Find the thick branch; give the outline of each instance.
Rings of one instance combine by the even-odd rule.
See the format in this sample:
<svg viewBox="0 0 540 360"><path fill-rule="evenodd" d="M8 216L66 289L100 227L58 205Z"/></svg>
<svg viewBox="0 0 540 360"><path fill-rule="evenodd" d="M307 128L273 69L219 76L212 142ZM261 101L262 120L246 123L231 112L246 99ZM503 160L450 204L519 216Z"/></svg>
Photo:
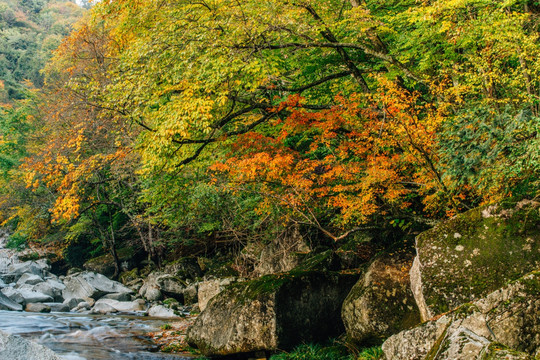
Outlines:
<svg viewBox="0 0 540 360"><path fill-rule="evenodd" d="M234 48L241 49L273 49L296 48L333 48L340 49L347 48L360 49L365 53L381 60L388 62L397 67L408 77L418 82L422 82L422 80L414 74L402 63L389 54L374 50L365 45L357 43L324 42L311 42L307 43L291 42L292 43L276 44L264 44L242 45L235 45Z"/></svg>
<svg viewBox="0 0 540 360"><path fill-rule="evenodd" d="M268 87L263 87L260 89L269 90L276 90L295 93L299 93L317 86L334 79L336 79L348 76L352 74L350 70L326 76L311 83L297 88L290 88L282 86Z"/></svg>

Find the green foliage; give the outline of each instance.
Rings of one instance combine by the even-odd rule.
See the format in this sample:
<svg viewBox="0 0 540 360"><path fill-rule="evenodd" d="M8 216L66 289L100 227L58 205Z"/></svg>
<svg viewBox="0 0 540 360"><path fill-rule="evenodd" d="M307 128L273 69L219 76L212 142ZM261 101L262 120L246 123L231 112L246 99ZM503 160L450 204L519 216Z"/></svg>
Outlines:
<svg viewBox="0 0 540 360"><path fill-rule="evenodd" d="M77 20L82 14L82 10L71 1L53 0L34 1L12 0L4 0L0 5L0 79L1 83L0 90L0 102L5 101L25 98L25 88L31 86L40 88L43 84L43 77L40 71L51 56L51 52L60 44L62 37L69 33L71 24Z"/></svg>
<svg viewBox="0 0 540 360"><path fill-rule="evenodd" d="M6 242L6 247L9 248L13 249L20 250L24 249L27 245L27 239L25 236L21 235L18 233L13 233L9 238L7 244Z"/></svg>

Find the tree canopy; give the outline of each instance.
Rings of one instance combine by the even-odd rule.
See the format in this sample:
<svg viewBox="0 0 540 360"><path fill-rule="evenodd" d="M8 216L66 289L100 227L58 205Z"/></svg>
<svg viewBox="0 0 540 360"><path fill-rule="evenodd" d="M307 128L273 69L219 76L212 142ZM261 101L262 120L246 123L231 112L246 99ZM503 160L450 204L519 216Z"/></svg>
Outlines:
<svg viewBox="0 0 540 360"><path fill-rule="evenodd" d="M95 5L76 25L44 67L45 86L38 96L41 110L33 124L41 135L28 140L21 150L26 158L18 170L30 190L47 194L49 222L70 232L82 223L113 252L118 236L135 237L153 257L179 241L238 241L291 224L303 226L331 242L345 239L358 231L396 227L407 230L482 204L514 197L538 197L539 181L539 24L540 8L531 0L346 1L279 1L106 0ZM21 224L36 214L17 214Z"/></svg>

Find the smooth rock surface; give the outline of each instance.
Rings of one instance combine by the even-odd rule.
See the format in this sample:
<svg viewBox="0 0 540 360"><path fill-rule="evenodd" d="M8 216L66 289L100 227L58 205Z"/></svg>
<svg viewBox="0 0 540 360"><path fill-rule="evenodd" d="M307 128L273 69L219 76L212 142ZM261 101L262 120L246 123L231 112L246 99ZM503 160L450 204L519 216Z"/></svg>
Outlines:
<svg viewBox="0 0 540 360"><path fill-rule="evenodd" d="M14 301L9 298L2 292L0 292L0 310L18 311L22 311L23 310L22 305Z"/></svg>
<svg viewBox="0 0 540 360"><path fill-rule="evenodd" d="M29 273L24 273L19 279L16 284L16 287L20 287L25 284L30 285L35 285L43 282L44 281L42 277L41 276Z"/></svg>
<svg viewBox="0 0 540 360"><path fill-rule="evenodd" d="M51 312L51 307L47 305L40 303L30 303L25 305L25 311L30 312L43 313L47 313Z"/></svg>
<svg viewBox="0 0 540 360"><path fill-rule="evenodd" d="M173 310L165 307L166 306L160 305L153 305L148 311L148 316L162 318L176 318L179 316L175 314Z"/></svg>
<svg viewBox="0 0 540 360"><path fill-rule="evenodd" d="M62 294L64 299L75 298L91 298L98 299L102 296L109 293L132 293L132 290L126 287L120 283L109 279L103 275L90 272L82 272L65 278L64 281L65 288Z"/></svg>
<svg viewBox="0 0 540 360"><path fill-rule="evenodd" d="M95 313L123 312L134 312L141 311L145 310L145 304L144 300L138 300L127 302L123 301L119 301L111 299L102 299L97 300L93 307L92 312ZM111 311L110 309L114 309Z"/></svg>

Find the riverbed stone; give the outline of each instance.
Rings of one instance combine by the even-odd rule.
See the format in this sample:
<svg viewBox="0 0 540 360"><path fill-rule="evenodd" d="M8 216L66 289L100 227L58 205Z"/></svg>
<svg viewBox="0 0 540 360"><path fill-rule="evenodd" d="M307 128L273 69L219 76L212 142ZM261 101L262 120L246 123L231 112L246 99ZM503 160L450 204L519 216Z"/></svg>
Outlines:
<svg viewBox="0 0 540 360"><path fill-rule="evenodd" d="M2 289L3 294L12 300L20 304L36 303L49 302L53 302L53 298L50 296L33 290L33 287L27 286L29 285L24 285L24 287L18 288L14 288L10 287Z"/></svg>
<svg viewBox="0 0 540 360"><path fill-rule="evenodd" d="M44 313L50 313L51 311L51 307L45 304L41 303L27 303L25 307L25 311L29 312Z"/></svg>
<svg viewBox="0 0 540 360"><path fill-rule="evenodd" d="M442 223L416 237L417 256L411 269L411 286L423 320L427 320L434 316L448 311L462 304L477 300L502 286L509 281L517 279L529 272L540 268L540 232L538 227L540 223L540 202L526 200L511 206L492 205L474 209Z"/></svg>
<svg viewBox="0 0 540 360"><path fill-rule="evenodd" d="M334 273L309 272L305 273L270 275L247 282L234 284L211 299L188 332L187 338L189 344L198 348L205 356L220 356L264 350L288 350L303 342L320 342L339 335L345 330L340 316L341 304L358 278L356 275L345 275Z"/></svg>
<svg viewBox="0 0 540 360"><path fill-rule="evenodd" d="M342 317L347 333L348 338L353 341L359 343L368 341L375 342L406 329L410 328L420 323L420 315L409 285L409 272L414 256L412 249L408 248L394 250L391 254L383 254L372 263L362 277L355 285L343 303L342 312Z"/></svg>
<svg viewBox="0 0 540 360"><path fill-rule="evenodd" d="M102 297L101 299L110 299L118 301L123 301L121 302L128 301L132 301L132 295L128 293L110 293L112 294L107 294Z"/></svg>
<svg viewBox="0 0 540 360"><path fill-rule="evenodd" d="M85 300L81 298L69 298L64 300L63 304L69 307L70 310L75 309L80 303L85 302Z"/></svg>
<svg viewBox="0 0 540 360"><path fill-rule="evenodd" d="M47 263L42 261L38 262L34 261L26 261L28 262L17 263L10 265L8 269L7 273L2 275L2 279L8 283L16 282L25 274L30 274L37 275L43 278L44 274L44 271L49 269Z"/></svg>
<svg viewBox="0 0 540 360"><path fill-rule="evenodd" d="M27 340L17 336L11 335L0 330L0 359L13 360L62 360L53 351L32 341Z"/></svg>
<svg viewBox="0 0 540 360"><path fill-rule="evenodd" d="M22 305L12 300L8 297L2 292L0 292L0 310L18 311L22 311L23 310Z"/></svg>
<svg viewBox="0 0 540 360"><path fill-rule="evenodd" d="M51 308L51 312L68 312L70 311L70 307L68 305L61 303L48 302L43 304L46 305L50 307Z"/></svg>
<svg viewBox="0 0 540 360"><path fill-rule="evenodd" d="M514 354L516 359L531 358L540 356L540 272L533 272L475 302L462 305L455 310L436 319L427 322L413 329L404 331L392 336L384 342L382 347L387 360L425 360L481 359L481 354L492 353L494 357L488 358L502 358L505 353Z"/></svg>
<svg viewBox="0 0 540 360"><path fill-rule="evenodd" d="M19 279L16 283L16 287L20 287L26 284L27 285L35 285L44 282L43 278L41 276L33 274L28 273L24 273Z"/></svg>
<svg viewBox="0 0 540 360"><path fill-rule="evenodd" d="M114 312L136 312L145 310L145 300L125 301L119 301L111 299L102 299L97 300L92 309L92 313L102 313L102 314Z"/></svg>
<svg viewBox="0 0 540 360"><path fill-rule="evenodd" d="M62 293L64 299L75 298L89 298L98 299L108 293L132 293L132 290L126 287L120 283L109 279L103 275L91 272L83 272L75 275L66 277L64 281L65 288Z"/></svg>
<svg viewBox="0 0 540 360"><path fill-rule="evenodd" d="M148 309L148 316L152 317L165 318L177 318L180 317L176 314L175 314L174 310L166 307L162 305L156 305L158 304L154 305Z"/></svg>
<svg viewBox="0 0 540 360"><path fill-rule="evenodd" d="M139 290L140 295L147 300L152 302L160 300L165 295L183 301L184 291L186 286L186 282L179 278L170 274L155 271L151 273L144 279L144 283Z"/></svg>

